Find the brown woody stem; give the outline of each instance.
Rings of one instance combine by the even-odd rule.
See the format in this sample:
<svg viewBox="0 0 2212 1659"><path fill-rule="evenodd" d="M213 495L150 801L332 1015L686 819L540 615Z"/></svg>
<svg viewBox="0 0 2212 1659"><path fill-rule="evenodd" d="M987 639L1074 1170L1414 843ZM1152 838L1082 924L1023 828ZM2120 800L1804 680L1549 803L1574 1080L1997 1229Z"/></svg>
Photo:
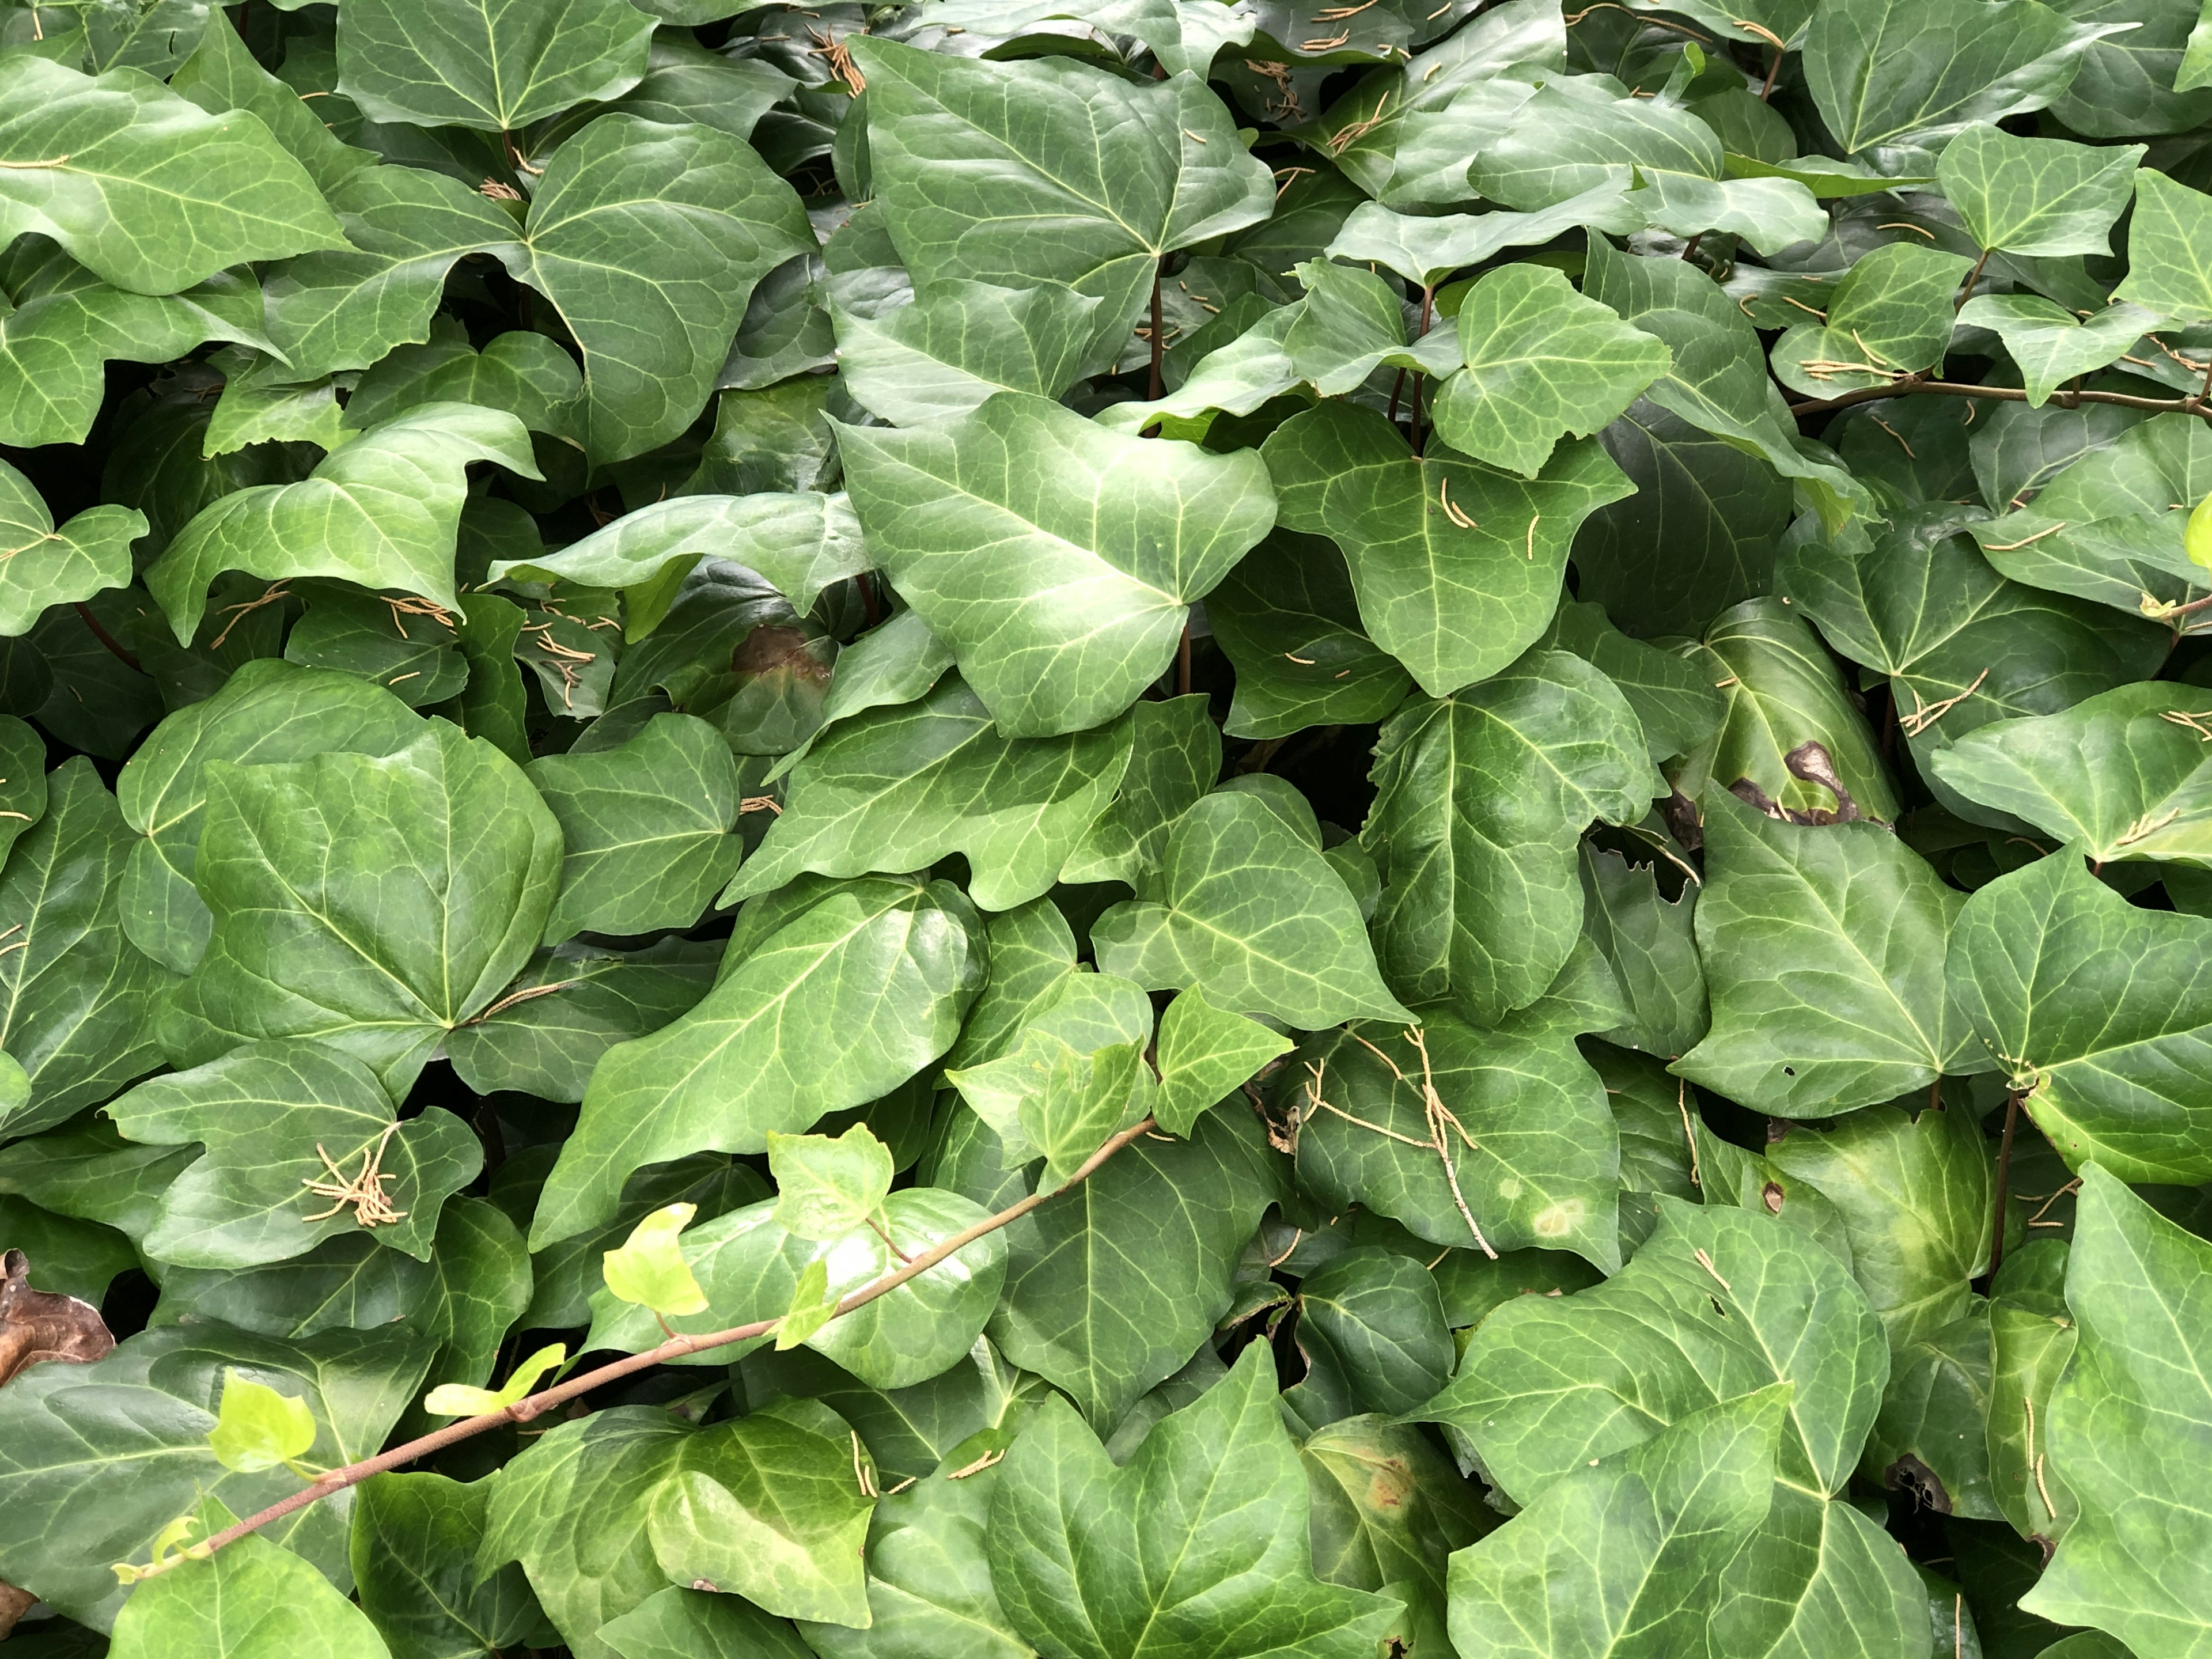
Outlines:
<svg viewBox="0 0 2212 1659"><path fill-rule="evenodd" d="M228 1545L328 1496L502 1425L524 1423L600 1387L686 1356L769 1334L781 1322L781 1316L710 1333L674 1336L654 1348L578 1375L495 1412L465 1419L368 1458L330 1471L305 1488L213 1535L192 1559ZM841 1299L831 1318L842 1316L887 1294L973 1243L1084 1182L1123 1147L1155 1127L1150 1116L1109 1139L1057 1188L1033 1194L936 1245ZM141 1574L149 1577L187 1558L180 1553Z"/></svg>
<svg viewBox="0 0 2212 1659"><path fill-rule="evenodd" d="M1829 399L1790 404L1789 411L1794 416L1823 413L1898 396L1918 394L1938 395L2017 402L2027 402L2027 395L2023 389L1958 383L1911 377L1889 386L1861 389ZM2197 396L2172 399L2158 399L2123 393L2090 390L2070 394L2081 403L2100 403L2158 412L2186 412L2212 421L2212 404Z"/></svg>
<svg viewBox="0 0 2212 1659"><path fill-rule="evenodd" d="M2009 1169L2021 1101L2020 1094L2016 1091L2008 1093L2004 1122L1996 1176L1994 1203L1994 1231L1988 1270L1992 1284L2002 1261L2008 1188Z"/></svg>

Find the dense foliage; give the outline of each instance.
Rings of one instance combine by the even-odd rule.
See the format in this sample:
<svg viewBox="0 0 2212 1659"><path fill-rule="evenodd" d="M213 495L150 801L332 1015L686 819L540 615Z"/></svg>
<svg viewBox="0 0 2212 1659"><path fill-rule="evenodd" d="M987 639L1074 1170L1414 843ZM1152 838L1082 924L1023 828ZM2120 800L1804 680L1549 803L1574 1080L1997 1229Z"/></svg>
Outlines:
<svg viewBox="0 0 2212 1659"><path fill-rule="evenodd" d="M0 1632L43 1659L455 1659L558 1648L580 1659L2212 1659L2212 51L2196 0L944 0L805 7L750 0L7 0L0 27Z"/></svg>

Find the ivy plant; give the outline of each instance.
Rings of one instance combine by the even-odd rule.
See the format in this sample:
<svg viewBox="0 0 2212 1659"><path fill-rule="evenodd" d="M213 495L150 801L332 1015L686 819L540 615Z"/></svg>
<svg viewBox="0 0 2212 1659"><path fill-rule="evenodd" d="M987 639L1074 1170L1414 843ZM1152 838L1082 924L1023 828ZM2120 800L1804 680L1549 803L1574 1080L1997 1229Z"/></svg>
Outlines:
<svg viewBox="0 0 2212 1659"><path fill-rule="evenodd" d="M2212 1659L2212 33L2198 0L0 0L0 1638L58 1659Z"/></svg>

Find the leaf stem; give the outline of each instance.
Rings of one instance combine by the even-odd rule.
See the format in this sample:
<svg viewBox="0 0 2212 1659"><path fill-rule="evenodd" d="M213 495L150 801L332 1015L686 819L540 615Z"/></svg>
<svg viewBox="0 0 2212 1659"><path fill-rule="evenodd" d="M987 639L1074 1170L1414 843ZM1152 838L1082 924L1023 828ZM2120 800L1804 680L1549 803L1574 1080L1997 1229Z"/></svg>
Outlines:
<svg viewBox="0 0 2212 1659"><path fill-rule="evenodd" d="M1977 285L1992 253L1993 249L1984 248L1969 274L1954 307L1954 312L1963 309L1964 306L1972 296Z"/></svg>
<svg viewBox="0 0 2212 1659"><path fill-rule="evenodd" d="M2007 1093L2006 1114L1997 1164L1994 1200L1994 1233L1990 1255L1988 1273L1992 1284L2002 1261L2009 1170L2021 1101L2018 1091Z"/></svg>
<svg viewBox="0 0 2212 1659"><path fill-rule="evenodd" d="M1150 315L1150 359L1147 401L1158 402L1164 394L1163 365L1164 351L1164 326L1162 289L1165 255L1156 264L1151 295Z"/></svg>
<svg viewBox="0 0 2212 1659"><path fill-rule="evenodd" d="M106 649L125 665L135 672L143 672L140 660L114 637L100 622L87 603L76 600L74 608L88 629Z"/></svg>
<svg viewBox="0 0 2212 1659"><path fill-rule="evenodd" d="M781 1323L781 1316L714 1332L674 1336L652 1349L580 1374L495 1412L462 1419L391 1449L330 1471L313 1484L216 1534L206 1541L206 1551L217 1550L342 1490L506 1424L520 1425L599 1388L684 1357L769 1334ZM1039 1191L961 1231L840 1299L830 1318L839 1317L884 1296L975 1243L1080 1184L1127 1145L1155 1127L1150 1116L1108 1139L1063 1182L1048 1191ZM179 1555L141 1574L149 1577L185 1558Z"/></svg>
<svg viewBox="0 0 2212 1659"><path fill-rule="evenodd" d="M1182 631L1177 653L1177 696L1188 696L1192 690L1192 641L1189 623L1187 618Z"/></svg>

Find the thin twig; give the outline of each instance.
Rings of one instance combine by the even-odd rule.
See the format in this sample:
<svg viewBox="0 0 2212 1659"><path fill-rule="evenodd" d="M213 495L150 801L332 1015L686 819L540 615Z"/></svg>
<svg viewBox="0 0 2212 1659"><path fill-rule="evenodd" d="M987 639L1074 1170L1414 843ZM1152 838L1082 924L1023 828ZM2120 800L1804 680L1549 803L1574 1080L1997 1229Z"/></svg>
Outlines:
<svg viewBox="0 0 2212 1659"><path fill-rule="evenodd" d="M83 622L97 640L108 652L134 672L143 672L139 659L114 637L100 621L88 605L82 601L75 601L74 608Z"/></svg>
<svg viewBox="0 0 2212 1659"><path fill-rule="evenodd" d="M2009 1169L2021 1099L2018 1091L2008 1091L1996 1179L1994 1206L1994 1236L1990 1255L1988 1273L1992 1283L2002 1262Z"/></svg>
<svg viewBox="0 0 2212 1659"><path fill-rule="evenodd" d="M1831 398L1791 404L1789 409L1793 416L1824 413L1893 396L1923 394L2026 403L2029 395L2024 389L1965 384L1909 377L1890 385L1861 389ZM2175 399L2157 399L2130 394L2088 390L2078 393L2080 401L2144 410L2154 412L2184 412L2212 421L2212 404L2197 396Z"/></svg>
<svg viewBox="0 0 2212 1659"><path fill-rule="evenodd" d="M715 1332L676 1337L647 1351L582 1373L495 1412L465 1419L376 1455L329 1471L307 1486L214 1534L195 1555L198 1559L329 1496L499 1426L525 1423L599 1388L685 1357L769 1334L781 1323L781 1316ZM1083 1182L1125 1146L1155 1127L1150 1116L1109 1139L1060 1186L1034 1194L951 1237L841 1299L830 1317L839 1317L884 1296L976 1242ZM186 1558L180 1553L140 1572L141 1579L166 1571Z"/></svg>

